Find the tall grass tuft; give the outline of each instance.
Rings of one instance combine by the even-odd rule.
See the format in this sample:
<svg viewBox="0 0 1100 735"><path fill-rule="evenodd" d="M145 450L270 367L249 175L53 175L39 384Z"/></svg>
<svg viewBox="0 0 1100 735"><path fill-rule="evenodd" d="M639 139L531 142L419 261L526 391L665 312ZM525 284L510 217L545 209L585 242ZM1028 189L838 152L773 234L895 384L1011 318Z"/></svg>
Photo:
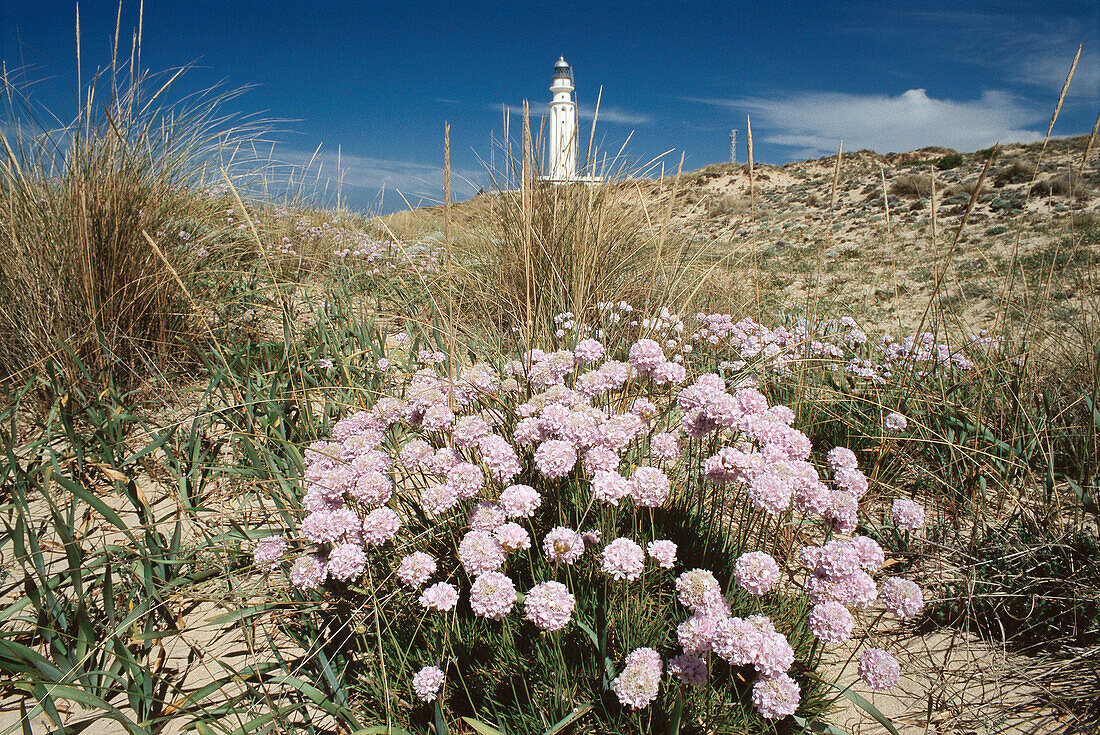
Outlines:
<svg viewBox="0 0 1100 735"><path fill-rule="evenodd" d="M179 365L185 358L184 342L197 334L198 323L172 271L186 278L198 265L199 235L204 243L219 240L230 226L219 199L202 191L224 175L227 146L237 144L252 131L248 126L233 129L219 110L232 94L206 93L172 106L163 101L184 70L163 79L131 69L126 74L114 67L95 76L81 91L79 110L70 122L49 129L38 120L59 118L39 109L35 101L5 74L3 83L12 127L0 136L0 243L6 256L0 271L0 376L20 380L54 362L69 379L80 379L74 355L93 373L110 368L115 380L136 383L145 373L159 373ZM162 242L163 258L142 237L143 230Z"/></svg>

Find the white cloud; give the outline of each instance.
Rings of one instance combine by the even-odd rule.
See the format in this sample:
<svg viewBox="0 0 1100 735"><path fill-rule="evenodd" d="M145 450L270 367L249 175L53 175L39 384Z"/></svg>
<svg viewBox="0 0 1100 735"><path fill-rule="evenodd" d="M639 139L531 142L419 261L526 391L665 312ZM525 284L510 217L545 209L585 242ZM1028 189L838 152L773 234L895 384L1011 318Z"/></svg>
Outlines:
<svg viewBox="0 0 1100 735"><path fill-rule="evenodd" d="M834 152L842 140L846 150L870 148L879 152L906 151L931 145L944 146L970 152L996 143L1031 142L1042 138L1041 132L1028 126L1041 121L1043 116L1004 92L988 91L976 100L959 101L933 98L923 89L911 89L897 96L815 92L795 94L773 99L694 100L728 108L753 117L754 139L792 148L795 154L809 156Z"/></svg>
<svg viewBox="0 0 1100 735"><path fill-rule="evenodd" d="M1061 44L1062 48L1053 50L1048 46L1044 48L1037 48L1024 52L1017 66L1016 80L1025 83L1046 88L1052 91L1060 91L1064 83L1076 52L1076 48ZM1094 102L1100 95L1100 58L1095 49L1084 48L1070 84L1067 99L1071 101L1083 98Z"/></svg>
<svg viewBox="0 0 1100 735"><path fill-rule="evenodd" d="M338 154L336 150L323 150L314 158L312 151L292 149L276 153L276 157L299 169L294 179L302 178L301 170L313 161L305 178L306 183L317 181L322 189L327 181L330 192L338 180L337 162L343 174L342 184L345 189L354 188L373 190L399 191L415 206L420 199L428 203L442 201L443 181L442 165L428 164L409 160L377 158L346 153ZM479 170L453 169L451 181L453 195L457 200L475 195L485 174Z"/></svg>

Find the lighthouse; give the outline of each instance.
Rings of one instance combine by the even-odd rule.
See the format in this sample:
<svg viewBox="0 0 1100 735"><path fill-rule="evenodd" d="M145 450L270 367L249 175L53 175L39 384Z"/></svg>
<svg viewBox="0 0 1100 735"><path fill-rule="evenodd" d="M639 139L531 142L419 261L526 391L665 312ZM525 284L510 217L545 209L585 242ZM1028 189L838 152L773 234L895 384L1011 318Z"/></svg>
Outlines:
<svg viewBox="0 0 1100 735"><path fill-rule="evenodd" d="M549 90L553 93L549 114L549 166L547 178L551 181L564 182L576 180L577 138L577 108L572 96L574 89L573 70L561 56L555 65L552 83Z"/></svg>

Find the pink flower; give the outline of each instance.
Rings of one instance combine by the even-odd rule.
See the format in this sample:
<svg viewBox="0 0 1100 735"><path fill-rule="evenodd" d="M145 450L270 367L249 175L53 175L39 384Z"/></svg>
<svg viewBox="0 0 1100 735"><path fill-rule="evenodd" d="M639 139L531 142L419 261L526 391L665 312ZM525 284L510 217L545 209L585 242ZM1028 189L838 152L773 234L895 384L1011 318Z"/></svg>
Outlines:
<svg viewBox="0 0 1100 735"><path fill-rule="evenodd" d="M581 535L566 527L557 526L547 533L543 540L543 549L546 556L552 561L558 563L573 564L583 553L585 549L585 544Z"/></svg>
<svg viewBox="0 0 1100 735"><path fill-rule="evenodd" d="M850 449L843 447L835 447L827 453L826 460L830 469L835 472L843 468L854 469L857 467L857 459L854 453Z"/></svg>
<svg viewBox="0 0 1100 735"><path fill-rule="evenodd" d="M565 586L555 581L548 581L537 585L528 592L524 601L525 616L543 631L554 631L563 629L570 621L575 604L575 599Z"/></svg>
<svg viewBox="0 0 1100 735"><path fill-rule="evenodd" d="M686 378L686 370L683 365L675 362L664 362L652 371L652 377L655 383L660 384L681 384Z"/></svg>
<svg viewBox="0 0 1100 735"><path fill-rule="evenodd" d="M429 587L419 596L420 605L426 609L440 611L450 611L456 606L458 599L458 590L452 585L445 582L439 582Z"/></svg>
<svg viewBox="0 0 1100 735"><path fill-rule="evenodd" d="M601 557L601 570L618 580L636 580L644 569L644 554L640 545L628 538L618 538L608 544L603 550Z"/></svg>
<svg viewBox="0 0 1100 735"><path fill-rule="evenodd" d="M372 511L364 518L362 529L364 543L368 545L380 545L392 540L401 527L401 522L396 512L386 506Z"/></svg>
<svg viewBox="0 0 1100 735"><path fill-rule="evenodd" d="M437 698L444 682L445 676L442 670L434 666L426 666L414 675L412 682L413 689L418 698L425 702L432 702Z"/></svg>
<svg viewBox="0 0 1100 735"><path fill-rule="evenodd" d="M858 666L858 673L861 679L872 689L878 691L885 691L894 687L900 679L900 667L897 661L893 656L881 649L875 648L868 648L860 656Z"/></svg>
<svg viewBox="0 0 1100 735"><path fill-rule="evenodd" d="M861 566L869 572L874 572L881 568L885 561L885 555L880 545L871 538L863 536L856 536L849 540L849 546L856 550L859 557Z"/></svg>
<svg viewBox="0 0 1100 735"><path fill-rule="evenodd" d="M366 563L366 556L361 545L346 543L337 546L328 554L327 569L329 576L343 582L347 582L359 577L363 573Z"/></svg>
<svg viewBox="0 0 1100 735"><path fill-rule="evenodd" d="M498 570L505 562L505 550L490 531L471 531L465 535L459 545L458 557L468 575L475 577L488 572Z"/></svg>
<svg viewBox="0 0 1100 735"><path fill-rule="evenodd" d="M658 343L650 339L640 339L632 345L629 351L629 361L639 372L648 373L666 362L662 349Z"/></svg>
<svg viewBox="0 0 1100 735"><path fill-rule="evenodd" d="M797 684L791 677L784 673L773 676L760 676L753 685L751 699L759 714L768 719L779 719L794 714L800 702L800 690Z"/></svg>
<svg viewBox="0 0 1100 735"><path fill-rule="evenodd" d="M611 686L621 704L632 709L641 709L647 707L658 695L663 668L659 654L651 648L639 648L628 655L624 669L612 682Z"/></svg>
<svg viewBox="0 0 1100 735"><path fill-rule="evenodd" d="M502 483L510 482L522 469L514 448L501 436L494 434L489 434L479 439L478 448L490 476L495 482Z"/></svg>
<svg viewBox="0 0 1100 735"><path fill-rule="evenodd" d="M545 477L555 479L563 477L571 471L576 463L577 455L573 445L564 441L551 439L541 443L535 453L535 464L541 474Z"/></svg>
<svg viewBox="0 0 1100 735"><path fill-rule="evenodd" d="M891 509L891 517L897 528L908 530L915 530L923 527L925 523L925 513L923 508L912 500L905 498L898 498L893 503Z"/></svg>
<svg viewBox="0 0 1100 735"><path fill-rule="evenodd" d="M709 677L706 661L698 656L684 654L670 659L668 666L669 672L677 679L693 687L700 688L706 685Z"/></svg>
<svg viewBox="0 0 1100 735"><path fill-rule="evenodd" d="M513 581L505 575L498 572L487 572L478 577L471 586L470 597L470 605L476 615L493 620L501 620L510 612L517 599L517 595Z"/></svg>
<svg viewBox="0 0 1100 735"><path fill-rule="evenodd" d="M851 636L854 625L854 620L850 612L842 605L836 602L827 601L814 606L809 617L809 625L812 632L821 640L830 643L838 643L848 640Z"/></svg>
<svg viewBox="0 0 1100 735"><path fill-rule="evenodd" d="M350 494L359 502L368 507L376 507L387 503L392 495L392 485L385 473L374 470L370 470L358 476L357 480L350 490Z"/></svg>
<svg viewBox="0 0 1100 735"><path fill-rule="evenodd" d="M779 579L780 573L779 567L773 558L766 553L757 551L746 553L740 556L735 564L734 578L737 585L754 595L761 595L771 590Z"/></svg>
<svg viewBox="0 0 1100 735"><path fill-rule="evenodd" d="M460 462L453 465L446 473L447 483L453 487L459 500L468 500L477 497L480 493L484 486L484 475L479 467L472 463Z"/></svg>
<svg viewBox="0 0 1100 735"><path fill-rule="evenodd" d="M514 522L509 522L503 524L496 529L494 534L496 539L507 552L512 552L522 549L529 549L531 546L531 539L526 529Z"/></svg>
<svg viewBox="0 0 1100 735"><path fill-rule="evenodd" d="M665 461L674 461L680 457L681 452L681 448L679 440L675 434L669 433L658 433L651 438L651 450L654 456L659 459Z"/></svg>
<svg viewBox="0 0 1100 735"><path fill-rule="evenodd" d="M914 582L898 577L890 577L883 584L882 593L883 601L888 611L903 619L911 619L920 614L923 608L923 597L920 589Z"/></svg>
<svg viewBox="0 0 1100 735"><path fill-rule="evenodd" d="M449 483L442 483L429 486L421 490L420 503L429 517L438 517L445 513L456 505L460 501L455 488Z"/></svg>
<svg viewBox="0 0 1100 735"><path fill-rule="evenodd" d="M282 557L288 547L286 539L281 536L270 536L258 541L255 546L253 556L255 565L269 571L277 566L279 561Z"/></svg>
<svg viewBox="0 0 1100 735"><path fill-rule="evenodd" d="M597 471L590 485L595 499L608 505L617 506L620 500L630 494L632 489L632 484L616 472L610 471Z"/></svg>
<svg viewBox="0 0 1100 735"><path fill-rule="evenodd" d="M300 590L316 590L323 584L327 577L327 569L324 561L318 556L314 554L300 556L290 569L290 579L293 586Z"/></svg>
<svg viewBox="0 0 1100 735"><path fill-rule="evenodd" d="M661 470L651 467L642 466L635 469L631 477L631 495L638 507L659 507L667 500L671 488L669 479Z"/></svg>
<svg viewBox="0 0 1100 735"><path fill-rule="evenodd" d="M703 569L694 569L683 573L676 579L676 587L680 603L686 607L695 611L711 609L715 606L725 602L721 587L711 571Z"/></svg>
<svg viewBox="0 0 1100 735"><path fill-rule="evenodd" d="M478 502L470 511L469 523L471 530L493 532L504 522L505 515L500 505L494 503L482 502Z"/></svg>
<svg viewBox="0 0 1100 735"><path fill-rule="evenodd" d="M399 579L407 586L417 588L424 584L437 570L436 561L428 554L421 552L415 552L402 559L396 573Z"/></svg>
<svg viewBox="0 0 1100 735"><path fill-rule="evenodd" d="M577 362L594 363L603 357L604 352L604 348L602 344L596 340L592 339L586 339L578 342L573 352Z"/></svg>
<svg viewBox="0 0 1100 735"><path fill-rule="evenodd" d="M586 473L593 476L597 473L603 471L616 471L620 461L620 457L615 451L603 446L596 446L589 449L585 454L583 464Z"/></svg>
<svg viewBox="0 0 1100 735"><path fill-rule="evenodd" d="M654 540L648 544L647 549L648 555L655 560L660 567L665 568L670 568L675 564L677 553L677 545L673 542L669 540Z"/></svg>
<svg viewBox="0 0 1100 735"><path fill-rule="evenodd" d="M772 630L761 630L759 644L753 663L757 671L765 676L774 676L787 671L793 665L794 659L793 649L787 640L782 634Z"/></svg>
<svg viewBox="0 0 1100 735"><path fill-rule="evenodd" d="M533 487L526 485L511 485L502 492L500 498L500 505L507 518L531 517L540 505L542 499L540 495Z"/></svg>

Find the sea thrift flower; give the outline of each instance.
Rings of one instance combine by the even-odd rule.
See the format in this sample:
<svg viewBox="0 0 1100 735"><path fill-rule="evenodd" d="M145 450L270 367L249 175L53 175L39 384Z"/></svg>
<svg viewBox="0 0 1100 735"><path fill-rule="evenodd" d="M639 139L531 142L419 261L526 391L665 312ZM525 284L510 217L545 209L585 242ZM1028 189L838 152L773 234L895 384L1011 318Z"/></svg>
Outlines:
<svg viewBox="0 0 1100 735"><path fill-rule="evenodd" d="M827 453L826 460L829 467L833 472L843 469L855 469L857 466L857 459L854 453L850 449L843 447L835 447Z"/></svg>
<svg viewBox="0 0 1100 735"><path fill-rule="evenodd" d="M480 502L471 509L469 521L471 530L493 532L504 523L505 515L500 505L494 503Z"/></svg>
<svg viewBox="0 0 1100 735"><path fill-rule="evenodd" d="M849 533L856 529L858 522L858 503L855 496L847 492L841 491L835 491L830 494L828 507L823 515L834 530L840 533Z"/></svg>
<svg viewBox="0 0 1100 735"><path fill-rule="evenodd" d="M505 575L498 572L487 572L478 577L471 586L470 597L470 605L476 615L493 620L501 620L510 612L517 599L517 595L513 581Z"/></svg>
<svg viewBox="0 0 1100 735"><path fill-rule="evenodd" d="M288 544L285 538L281 536L269 536L257 542L254 549L254 564L269 571L275 568L285 552L288 548Z"/></svg>
<svg viewBox="0 0 1100 735"><path fill-rule="evenodd" d="M680 603L686 607L695 611L709 609L725 601L719 584L711 571L703 569L694 569L683 573L676 579L676 587Z"/></svg>
<svg viewBox="0 0 1100 735"><path fill-rule="evenodd" d="M290 580L293 586L300 590L314 590L319 588L327 578L327 569L323 560L317 555L311 554L299 557L290 570Z"/></svg>
<svg viewBox="0 0 1100 735"><path fill-rule="evenodd" d="M604 347L599 341L592 339L586 339L578 342L573 352L577 362L594 363L603 357L604 353Z"/></svg>
<svg viewBox="0 0 1100 735"><path fill-rule="evenodd" d="M885 691L891 689L898 683L900 676L900 667L897 661L893 656L881 649L875 648L868 648L860 656L858 666L858 673L861 679L872 689L878 691Z"/></svg>
<svg viewBox="0 0 1100 735"><path fill-rule="evenodd" d="M610 471L598 471L593 478L591 486L595 499L608 505L617 506L620 500L630 494L632 489L632 484L616 472Z"/></svg>
<svg viewBox="0 0 1100 735"><path fill-rule="evenodd" d="M631 477L631 495L638 507L659 507L667 500L671 487L668 477L657 468L643 466L636 468Z"/></svg>
<svg viewBox="0 0 1100 735"><path fill-rule="evenodd" d="M567 527L557 526L547 533L543 540L543 551L549 559L557 563L573 564L583 553L585 549L585 544L582 536Z"/></svg>
<svg viewBox="0 0 1100 735"><path fill-rule="evenodd" d="M420 605L426 609L440 611L451 611L458 602L458 590L452 585L445 582L439 582L429 587L419 596Z"/></svg>
<svg viewBox="0 0 1100 735"><path fill-rule="evenodd" d="M396 512L386 506L372 511L364 518L362 527L364 543L368 545L380 545L392 540L402 525Z"/></svg>
<svg viewBox="0 0 1100 735"><path fill-rule="evenodd" d="M584 469L586 473L593 476L602 471L608 471L615 472L620 462L620 457L615 451L603 446L594 446L586 451L583 462Z"/></svg>
<svg viewBox="0 0 1100 735"><path fill-rule="evenodd" d="M838 643L848 640L851 636L854 625L854 620L850 612L840 603L828 601L815 605L809 617L809 625L812 632L821 640L830 643Z"/></svg>
<svg viewBox="0 0 1100 735"><path fill-rule="evenodd" d="M666 362L662 349L658 343L650 339L640 339L632 345L629 351L629 361L639 372L648 373Z"/></svg>
<svg viewBox="0 0 1100 735"><path fill-rule="evenodd" d="M431 517L438 517L454 507L459 501L458 495L453 485L449 483L442 483L427 487L421 490L420 503L427 514Z"/></svg>
<svg viewBox="0 0 1100 735"><path fill-rule="evenodd" d="M788 479L772 472L765 471L756 475L748 486L748 496L754 506L771 514L777 514L789 508L791 502L792 490L791 484Z"/></svg>
<svg viewBox="0 0 1100 735"><path fill-rule="evenodd" d="M883 601L888 611L902 619L910 619L919 615L923 608L923 597L920 589L914 582L898 577L890 577L883 584L882 593Z"/></svg>
<svg viewBox="0 0 1100 735"><path fill-rule="evenodd" d="M844 467L834 471L833 476L833 483L839 489L852 495L857 499L861 498L867 492L868 486L868 481L865 475L857 468L852 468Z"/></svg>
<svg viewBox="0 0 1100 735"><path fill-rule="evenodd" d="M531 539L526 529L514 522L507 522L498 527L494 533L495 538L505 550L507 552L513 552L522 549L529 549L531 546Z"/></svg>
<svg viewBox="0 0 1100 735"><path fill-rule="evenodd" d="M541 474L545 477L555 479L563 477L571 471L576 463L577 455L573 445L564 441L551 439L541 443L535 453L535 464Z"/></svg>
<svg viewBox="0 0 1100 735"><path fill-rule="evenodd" d="M651 440L651 450L654 456L663 461L673 461L679 458L681 451L680 443L676 435L671 433L657 433Z"/></svg>
<svg viewBox="0 0 1100 735"><path fill-rule="evenodd" d="M399 579L407 586L417 588L424 584L437 570L437 562L429 555L422 552L415 552L403 558L396 572Z"/></svg>
<svg viewBox="0 0 1100 735"><path fill-rule="evenodd" d="M502 483L509 482L523 470L515 451L508 441L496 434L489 434L478 440L478 448L490 476L495 482Z"/></svg>
<svg viewBox="0 0 1100 735"><path fill-rule="evenodd" d="M361 545L345 543L337 546L330 552L327 562L327 569L329 576L343 582L347 582L359 577L363 573L366 563L366 556Z"/></svg>
<svg viewBox="0 0 1100 735"><path fill-rule="evenodd" d="M487 423L481 416L474 415L472 416L464 416L456 421L452 434L455 446L461 448L469 448L477 445L478 441L488 433L489 429Z"/></svg>
<svg viewBox="0 0 1100 735"><path fill-rule="evenodd" d="M357 501L366 506L373 508L387 503L392 495L392 484L386 475L382 472L370 469L359 476L349 492Z"/></svg>
<svg viewBox="0 0 1100 735"><path fill-rule="evenodd" d="M856 550L859 557L861 566L869 572L877 571L885 562L885 555L880 545L871 538L864 536L856 536L849 540L849 546Z"/></svg>
<svg viewBox="0 0 1100 735"><path fill-rule="evenodd" d="M674 542L667 540L654 540L648 544L647 549L648 555L655 560L660 567L665 568L670 568L675 564L677 553L677 546Z"/></svg>
<svg viewBox="0 0 1100 735"><path fill-rule="evenodd" d="M750 552L740 556L735 564L734 573L734 578L737 585L754 595L761 595L771 590L778 580L780 575L779 567L773 558L765 552Z"/></svg>
<svg viewBox="0 0 1100 735"><path fill-rule="evenodd" d="M534 488L527 485L511 485L502 491L499 502L507 518L531 517L540 505L542 500L540 495Z"/></svg>
<svg viewBox="0 0 1100 735"><path fill-rule="evenodd" d="M686 370L682 364L675 362L665 362L653 370L651 374L655 383L660 384L678 384L683 383L686 378Z"/></svg>
<svg viewBox="0 0 1100 735"><path fill-rule="evenodd" d="M484 476L481 470L477 465L466 462L458 462L446 471L447 484L453 487L459 500L467 500L477 497L483 488L484 484Z"/></svg>
<svg viewBox="0 0 1100 735"><path fill-rule="evenodd" d="M902 414L896 412L892 412L883 418L883 427L886 432L898 433L904 431L907 427L907 418Z"/></svg>
<svg viewBox="0 0 1100 735"><path fill-rule="evenodd" d="M768 719L779 719L794 714L800 702L800 690L797 684L791 677L784 673L773 676L760 676L754 684L751 697L753 704L760 715Z"/></svg>
<svg viewBox="0 0 1100 735"><path fill-rule="evenodd" d="M709 678L708 668L705 660L698 656L683 654L670 659L668 666L669 672L677 679L693 687L700 688L706 685Z"/></svg>
<svg viewBox="0 0 1100 735"><path fill-rule="evenodd" d="M432 702L437 698L444 682L445 676L442 670L434 666L426 666L414 675L412 682L413 689L418 698L425 702Z"/></svg>
<svg viewBox="0 0 1100 735"><path fill-rule="evenodd" d="M611 686L621 704L632 709L641 709L647 707L658 695L662 669L660 656L652 649L640 647L627 656L624 669L612 682Z"/></svg>
<svg viewBox="0 0 1100 735"><path fill-rule="evenodd" d="M905 498L898 498L893 503L891 509L891 518L897 527L906 530L914 530L922 528L925 523L925 513L923 508L912 500Z"/></svg>
<svg viewBox="0 0 1100 735"><path fill-rule="evenodd" d="M644 567L644 554L640 545L628 538L618 538L608 544L604 549L601 556L601 570L619 580L634 580L640 575Z"/></svg>
<svg viewBox="0 0 1100 735"><path fill-rule="evenodd" d="M528 592L524 601L525 617L542 630L547 631L553 631L560 630L566 626L571 618L575 603L575 599L564 585L555 581L548 581L537 585Z"/></svg>
<svg viewBox="0 0 1100 735"><path fill-rule="evenodd" d="M467 574L474 577L489 572L498 570L505 563L505 551L503 547L489 531L471 531L465 535L459 545L458 556Z"/></svg>
<svg viewBox="0 0 1100 735"><path fill-rule="evenodd" d="M759 645L753 663L757 671L764 676L774 676L788 671L794 662L794 651L784 635L773 630L763 630L760 634Z"/></svg>

